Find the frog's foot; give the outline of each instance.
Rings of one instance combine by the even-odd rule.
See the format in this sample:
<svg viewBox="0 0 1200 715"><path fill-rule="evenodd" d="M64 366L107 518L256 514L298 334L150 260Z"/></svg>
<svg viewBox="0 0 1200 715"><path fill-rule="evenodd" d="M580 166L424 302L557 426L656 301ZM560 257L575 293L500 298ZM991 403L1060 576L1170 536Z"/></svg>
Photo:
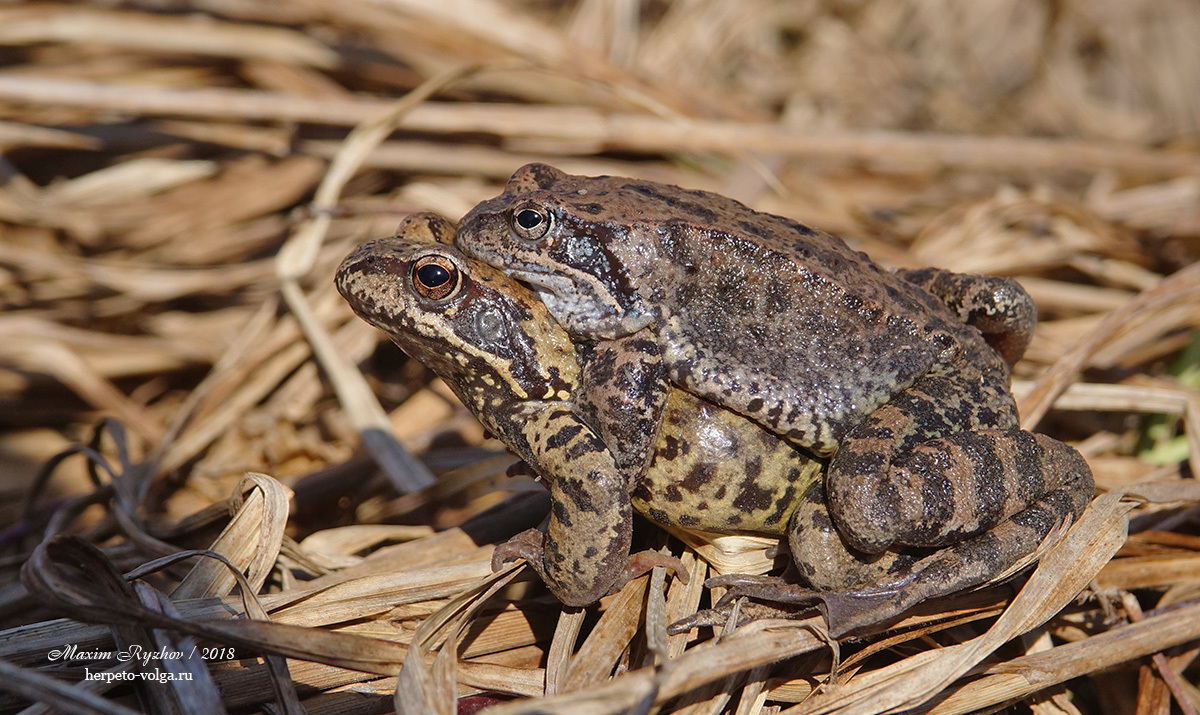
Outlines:
<svg viewBox="0 0 1200 715"><path fill-rule="evenodd" d="M671 625L668 633L681 633L693 627L727 625L735 603L740 598L753 599L739 606L737 625L764 618L802 618L818 610L826 621L830 635L837 638L856 630L892 619L901 614L911 604L900 597L901 584L893 583L833 591L818 591L774 577L732 574L709 579L705 584L710 587L727 587L728 591L713 608L694 614Z"/></svg>
<svg viewBox="0 0 1200 715"><path fill-rule="evenodd" d="M545 534L536 528L531 528L514 536L507 541L496 546L493 552L491 563L492 571L498 571L509 561L524 560L542 577L543 581L548 581L544 565L545 543ZM644 574L659 566L666 568L686 585L690 579L690 572L678 558L651 550L646 550L631 555L613 584L611 591L615 591L624 586L627 582Z"/></svg>
<svg viewBox="0 0 1200 715"><path fill-rule="evenodd" d="M955 313L961 321L978 329L988 343L1011 367L1021 358L1032 337L1037 321L1037 309L1032 299L1016 280L1000 277L959 274L935 268L924 268L915 270L898 269L896 274L930 292Z"/></svg>
<svg viewBox="0 0 1200 715"><path fill-rule="evenodd" d="M797 619L811 616L820 603L802 604L768 603L750 600L737 603L737 598L722 598L713 608L699 611L668 625L667 634L676 635L687 632L693 628L717 626L729 626L736 606L736 619L732 625L739 627L757 620L770 619Z"/></svg>

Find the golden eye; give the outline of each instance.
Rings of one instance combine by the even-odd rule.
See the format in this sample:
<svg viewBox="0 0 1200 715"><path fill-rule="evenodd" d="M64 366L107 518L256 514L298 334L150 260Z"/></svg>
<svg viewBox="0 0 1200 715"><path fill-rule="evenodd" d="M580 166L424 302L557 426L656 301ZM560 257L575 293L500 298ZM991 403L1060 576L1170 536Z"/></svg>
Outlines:
<svg viewBox="0 0 1200 715"><path fill-rule="evenodd" d="M513 229L522 238L528 240L538 240L547 234L551 225L551 218L549 214L541 209L528 207L517 210L513 215Z"/></svg>
<svg viewBox="0 0 1200 715"><path fill-rule="evenodd" d="M414 262L411 273L414 289L419 295L432 300L442 300L454 294L461 285L461 275L454 263L444 256L433 255L423 257Z"/></svg>

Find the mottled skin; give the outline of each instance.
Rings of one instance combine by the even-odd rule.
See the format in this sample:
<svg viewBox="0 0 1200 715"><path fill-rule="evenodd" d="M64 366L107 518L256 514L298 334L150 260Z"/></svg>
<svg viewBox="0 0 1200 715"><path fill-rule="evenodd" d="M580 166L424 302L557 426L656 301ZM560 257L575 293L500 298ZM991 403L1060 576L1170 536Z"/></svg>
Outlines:
<svg viewBox="0 0 1200 715"><path fill-rule="evenodd" d="M525 533L512 542L530 553L530 561L554 592L569 605L589 604L603 595L628 565L632 511L623 476L599 435L572 413L571 393L581 376L573 345L564 334L532 329L551 320L539 303L512 301L495 284L507 287L511 281L487 269L467 275L461 255L447 244L453 227L434 215L414 215L402 222L396 238L368 242L350 254L341 265L335 278L338 289L359 316L387 333L401 348L434 370L485 425L546 480L553 504L543 548L542 536ZM535 548L543 553L532 559Z"/></svg>
<svg viewBox="0 0 1200 715"><path fill-rule="evenodd" d="M936 296L964 323L979 330L985 340L1011 367L1020 359L1032 338L1037 322L1037 310L1030 297L1018 283L1007 278L958 274L931 267L913 270L903 269L895 271L896 275Z"/></svg>
<svg viewBox="0 0 1200 715"><path fill-rule="evenodd" d="M639 399L663 377L651 345L622 345L623 339L577 348L524 286L463 256L446 243L450 228L441 218L426 214L406 219L395 238L366 243L344 260L337 277L338 288L361 317L387 332L398 345L434 369L489 428L521 455L550 486L554 505L546 535L529 531L497 549L497 563L511 557L526 557L565 604L586 605L647 567L667 561L655 554L629 556L630 506L659 524L712 532L787 535L799 570L819 593L770 583L740 583L744 589L781 600L822 600L838 632L897 614L920 600L979 584L1030 551L1054 520L1030 528L1010 519L993 530L942 549L898 549L873 557L850 550L834 529L826 505L822 476L826 463L750 421L677 388L667 388L660 421L651 421ZM653 434L647 455L621 453L607 446L642 430ZM450 268L456 275L434 291L421 284L421 266ZM641 351L650 351L644 360L622 360Z"/></svg>
<svg viewBox="0 0 1200 715"><path fill-rule="evenodd" d="M936 366L951 362L963 344L980 339L940 303L933 307L928 293L877 266L837 238L781 217L754 212L737 202L718 195L633 179L568 175L537 163L518 170L500 197L479 204L461 221L455 242L465 252L533 285L557 320L574 336L596 340L642 333L659 346L671 382L744 415L820 454L832 454L851 427Z"/></svg>
<svg viewBox="0 0 1200 715"><path fill-rule="evenodd" d="M1019 430L1009 386L1009 364L1021 356L1037 317L1028 295L1012 280L963 277L941 271L888 272L836 237L777 216L755 212L726 197L628 178L572 176L537 163L518 170L500 196L476 206L461 222L454 242L466 252L534 286L555 318L579 341L633 339L665 369L666 380L641 391L642 410L660 409L671 384L745 416L813 453L831 458L826 487L829 511L841 537L858 551L876 555L894 547L939 548L978 536L1029 509L1048 510L1059 520L1077 515L1092 495L1091 474L1077 453L1059 442ZM644 452L633 443L621 451L633 456Z"/></svg>

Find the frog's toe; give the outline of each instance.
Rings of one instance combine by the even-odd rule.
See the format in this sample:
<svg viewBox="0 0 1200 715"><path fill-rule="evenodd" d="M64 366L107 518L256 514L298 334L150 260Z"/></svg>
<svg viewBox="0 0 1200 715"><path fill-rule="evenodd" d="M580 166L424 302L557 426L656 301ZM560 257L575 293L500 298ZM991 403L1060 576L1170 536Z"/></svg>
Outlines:
<svg viewBox="0 0 1200 715"><path fill-rule="evenodd" d="M507 541L496 546L492 554L491 565L493 572L501 570L507 562L523 559L532 565L536 569L540 566L544 547L544 534L536 529L529 529L514 536Z"/></svg>
<svg viewBox="0 0 1200 715"><path fill-rule="evenodd" d="M811 616L815 607L820 607L822 594L798 585L789 583L778 577L744 574L727 574L707 579L704 585L710 588L724 588L729 589L712 608L700 611L674 623L668 629L668 633L675 634L686 632L692 628L708 626L740 626L759 619L791 619Z"/></svg>
<svg viewBox="0 0 1200 715"><path fill-rule="evenodd" d="M739 627L754 621L766 619L792 619L805 617L812 614L812 607L779 605L749 601L742 601L734 614L735 599L723 600L713 608L702 610L670 624L667 629L668 635L676 635L687 632L693 628L717 626L730 626Z"/></svg>
<svg viewBox="0 0 1200 715"><path fill-rule="evenodd" d="M705 580L705 586L709 588L724 588L728 590L722 601L741 596L747 596L758 599L762 593L777 589L801 589L802 587L790 584L779 577L762 575L742 574L735 573L716 576ZM767 600L778 600L768 597L763 597Z"/></svg>
<svg viewBox="0 0 1200 715"><path fill-rule="evenodd" d="M694 628L719 625L725 622L715 610L711 609L706 609L697 612L670 624L667 629L668 635L678 635L689 631Z"/></svg>
<svg viewBox="0 0 1200 715"><path fill-rule="evenodd" d="M752 619L744 617L747 612L759 618L791 618L810 613L815 608L825 617L830 635L839 637L859 629L886 621L901 614L906 607L899 589L893 585L828 591L819 591L785 581L777 577L732 574L709 579L705 584L710 587L727 587L728 591L704 619L695 625L719 625L727 623L734 601L744 597L753 600L742 605L739 623Z"/></svg>
<svg viewBox="0 0 1200 715"><path fill-rule="evenodd" d="M661 566L672 572L685 585L690 581L690 573L679 558L650 550L646 550L631 555L621 576L617 581L618 586L627 582L650 571L655 567Z"/></svg>

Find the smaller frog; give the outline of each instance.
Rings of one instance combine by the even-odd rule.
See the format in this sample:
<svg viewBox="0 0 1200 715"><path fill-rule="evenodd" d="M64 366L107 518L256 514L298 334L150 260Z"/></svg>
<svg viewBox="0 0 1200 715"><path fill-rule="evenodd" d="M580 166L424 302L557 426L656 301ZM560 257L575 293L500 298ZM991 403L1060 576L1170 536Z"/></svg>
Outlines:
<svg viewBox="0 0 1200 715"><path fill-rule="evenodd" d="M405 219L394 238L368 242L346 257L337 274L337 288L361 317L387 333L400 347L438 373L480 420L528 463L550 488L553 505L546 534L531 529L497 548L494 564L516 556L528 560L559 599L569 605L586 605L655 564L680 568L675 560L650 551L630 556L631 508L658 524L679 529L787 537L798 569L815 591L771 582L733 581L739 588L772 599L822 605L836 634L898 614L922 600L976 585L996 575L1033 550L1054 522L1055 509L1032 508L980 535L937 549L895 548L875 556L856 552L845 544L828 513L824 479L829 462L799 448L744 417L677 388L669 388L661 422L644 425L637 397L644 379L663 379L643 361L623 365L618 358L629 350L608 351L606 344L576 346L529 289L486 265L467 259L449 243L450 225L435 214L418 214ZM622 455L608 445L631 425L651 431L649 456ZM624 385L634 396L627 400L613 385Z"/></svg>
<svg viewBox="0 0 1200 715"><path fill-rule="evenodd" d="M632 525L631 482L597 431L580 417L573 399L582 377L575 346L536 299L514 281L485 265L471 265L449 244L454 227L434 214L415 214L402 221L395 238L366 242L343 260L336 277L337 288L360 317L384 331L401 348L437 373L486 427L523 459L550 489L552 505L546 532L526 531L497 549L494 565L510 557L525 557L556 596L568 606L590 605L615 587L656 565L668 566L684 579L688 576L677 559L649 551L630 556ZM598 415L605 408L594 406L582 409Z"/></svg>

